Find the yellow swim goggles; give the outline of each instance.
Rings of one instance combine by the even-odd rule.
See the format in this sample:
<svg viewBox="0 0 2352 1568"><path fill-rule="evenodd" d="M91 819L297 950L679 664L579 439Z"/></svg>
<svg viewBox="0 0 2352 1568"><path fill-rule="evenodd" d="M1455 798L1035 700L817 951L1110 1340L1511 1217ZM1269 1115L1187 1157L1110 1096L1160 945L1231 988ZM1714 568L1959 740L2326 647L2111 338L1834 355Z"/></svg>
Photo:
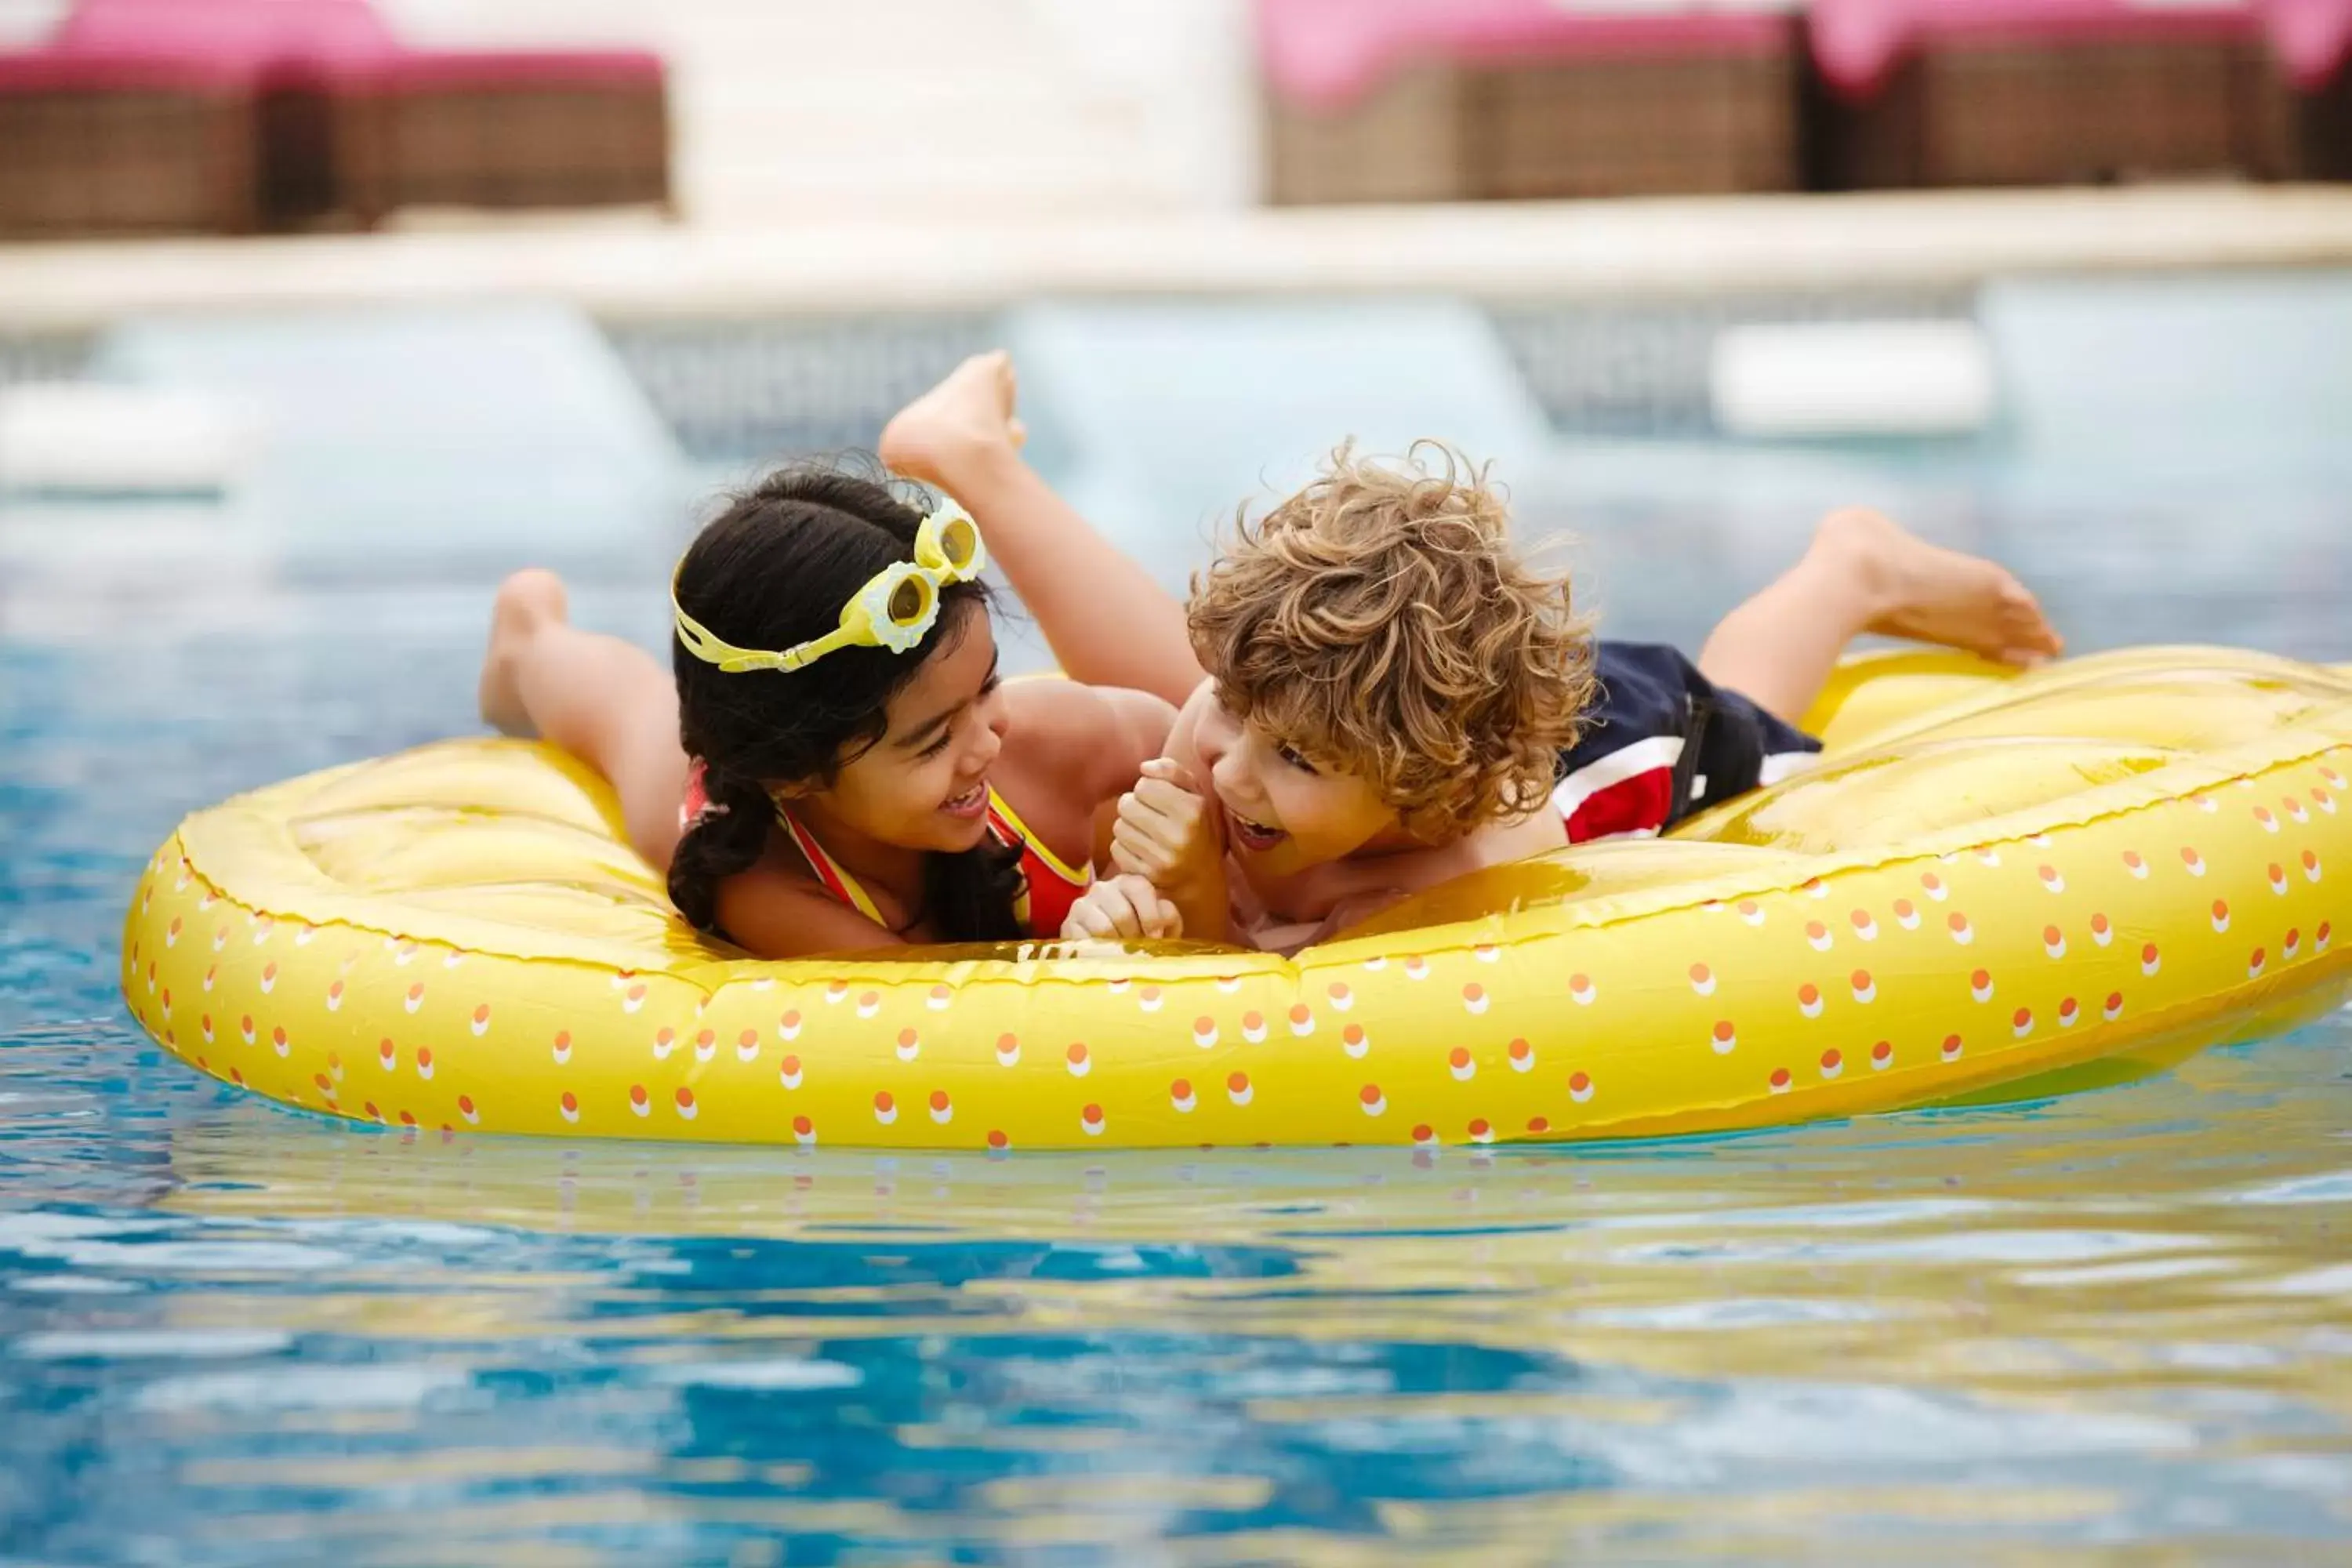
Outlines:
<svg viewBox="0 0 2352 1568"><path fill-rule="evenodd" d="M849 647L880 647L900 655L914 647L937 622L941 587L978 577L986 565L986 551L975 521L955 503L947 500L925 518L917 533L913 561L895 563L868 580L842 608L838 627L820 637L779 652L740 648L719 638L689 616L677 603L673 581L673 605L677 640L695 657L728 673L764 670L794 671L837 649Z"/></svg>

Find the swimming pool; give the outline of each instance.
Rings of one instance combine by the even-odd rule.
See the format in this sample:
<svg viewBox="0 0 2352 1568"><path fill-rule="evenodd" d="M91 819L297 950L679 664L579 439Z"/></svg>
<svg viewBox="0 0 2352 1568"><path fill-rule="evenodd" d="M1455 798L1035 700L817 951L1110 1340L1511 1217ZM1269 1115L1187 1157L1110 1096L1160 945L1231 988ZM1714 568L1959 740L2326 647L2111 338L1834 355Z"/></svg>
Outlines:
<svg viewBox="0 0 2352 1568"><path fill-rule="evenodd" d="M240 523L194 503L0 506L17 574L0 608L0 1556L107 1563L482 1561L796 1563L1330 1561L1937 1557L1979 1561L2158 1544L2235 1558L2342 1552L2352 1534L2352 1016L2131 1087L2047 1103L1605 1150L973 1159L405 1138L274 1110L197 1079L143 1044L114 996L115 938L136 868L184 810L266 780L467 729L486 584L472 555L277 572ZM2081 647L2198 637L2352 658L2352 277L2011 286L1982 304L2003 353L2010 421L1983 440L1950 446L1748 449L1696 438L1561 440L1512 473L1532 528L1572 521L1600 602L1622 634L1688 639L1781 559L1822 505L1868 499L2021 567ZM1105 495L1158 488L1132 542L1173 578L1198 555L1199 522L1269 457L1137 431L1132 472L1081 476ZM652 639L659 595L613 571L583 587L582 619Z"/></svg>

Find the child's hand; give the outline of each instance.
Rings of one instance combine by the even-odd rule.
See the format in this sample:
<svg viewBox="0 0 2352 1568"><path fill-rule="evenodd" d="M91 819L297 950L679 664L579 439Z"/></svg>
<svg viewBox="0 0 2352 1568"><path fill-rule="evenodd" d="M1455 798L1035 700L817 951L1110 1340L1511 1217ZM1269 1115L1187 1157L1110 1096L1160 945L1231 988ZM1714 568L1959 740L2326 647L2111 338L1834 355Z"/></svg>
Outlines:
<svg viewBox="0 0 2352 1568"><path fill-rule="evenodd" d="M1026 431L1016 413L1017 383L1009 354L1000 350L969 357L937 385L904 408L887 424L877 448L882 460L892 471L954 492L957 478L976 458L1015 453L1025 441Z"/></svg>
<svg viewBox="0 0 2352 1568"><path fill-rule="evenodd" d="M1221 816L1189 770L1171 760L1162 758L1145 763L1136 787L1120 797L1109 856L1117 870L1149 879L1155 887L1181 899L1213 887L1223 899L1224 845Z"/></svg>
<svg viewBox="0 0 2352 1568"><path fill-rule="evenodd" d="M1063 939L1139 940L1177 938L1182 934L1182 919L1175 905L1159 893L1150 881L1139 876L1119 876L1095 881L1073 906L1061 933Z"/></svg>

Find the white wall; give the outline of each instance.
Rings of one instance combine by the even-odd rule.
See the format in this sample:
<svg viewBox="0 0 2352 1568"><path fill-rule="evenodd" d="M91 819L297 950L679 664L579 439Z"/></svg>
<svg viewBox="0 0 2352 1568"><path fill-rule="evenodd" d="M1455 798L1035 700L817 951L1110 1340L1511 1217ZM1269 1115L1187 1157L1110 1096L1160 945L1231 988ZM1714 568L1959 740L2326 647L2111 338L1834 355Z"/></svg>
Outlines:
<svg viewBox="0 0 2352 1568"><path fill-rule="evenodd" d="M0 0L0 48L12 48L36 45L46 39L62 21L70 5L70 0Z"/></svg>
<svg viewBox="0 0 2352 1568"><path fill-rule="evenodd" d="M639 41L663 50L674 67L680 194L690 219L735 226L787 227L846 217L939 214L942 218L1237 207L1255 200L1258 183L1256 99L1248 38L1248 0L380 0L408 36L431 41Z"/></svg>

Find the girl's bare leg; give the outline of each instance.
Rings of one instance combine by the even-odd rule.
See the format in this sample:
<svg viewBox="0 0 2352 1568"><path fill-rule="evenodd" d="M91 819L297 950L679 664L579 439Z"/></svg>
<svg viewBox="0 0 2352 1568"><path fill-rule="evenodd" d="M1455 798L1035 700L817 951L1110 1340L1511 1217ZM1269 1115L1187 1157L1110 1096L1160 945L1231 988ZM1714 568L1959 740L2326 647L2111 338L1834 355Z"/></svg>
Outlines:
<svg viewBox="0 0 2352 1568"><path fill-rule="evenodd" d="M634 848L658 870L666 872L679 833L677 816L688 764L680 745L676 693L670 675L645 650L614 637L583 631L568 623L568 599L561 580L548 571L528 570L508 578L497 595L478 694L482 718L505 734L544 739L578 757L604 776L617 794Z"/></svg>
<svg viewBox="0 0 2352 1568"><path fill-rule="evenodd" d="M1009 356L1001 351L970 357L943 381L893 417L880 437L879 456L895 471L940 487L970 510L986 535L989 552L1041 629L1064 673L1084 683L1147 690L1180 708L1205 677L1191 646L1183 605L1046 485L1018 455L1025 437L1017 416L1017 384Z"/></svg>

